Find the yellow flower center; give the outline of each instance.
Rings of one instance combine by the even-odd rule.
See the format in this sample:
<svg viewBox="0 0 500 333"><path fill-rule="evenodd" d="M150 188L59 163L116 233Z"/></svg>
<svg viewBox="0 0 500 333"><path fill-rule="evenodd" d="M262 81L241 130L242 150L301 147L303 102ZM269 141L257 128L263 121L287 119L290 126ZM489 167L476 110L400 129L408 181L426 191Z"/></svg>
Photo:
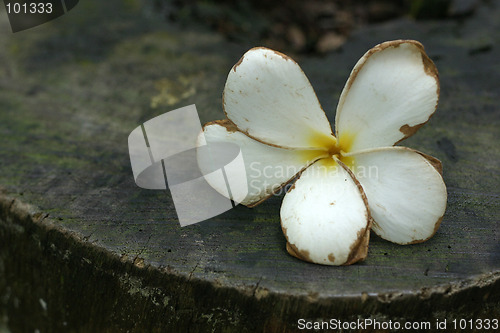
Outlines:
<svg viewBox="0 0 500 333"><path fill-rule="evenodd" d="M344 155L349 152L353 142L354 136L349 133L342 133L338 140L334 136L326 135L321 133L317 133L311 138L310 142L311 146L318 148L308 151L304 152L306 157L310 160L316 160L320 158L336 157L350 168L354 167L354 161L353 157Z"/></svg>

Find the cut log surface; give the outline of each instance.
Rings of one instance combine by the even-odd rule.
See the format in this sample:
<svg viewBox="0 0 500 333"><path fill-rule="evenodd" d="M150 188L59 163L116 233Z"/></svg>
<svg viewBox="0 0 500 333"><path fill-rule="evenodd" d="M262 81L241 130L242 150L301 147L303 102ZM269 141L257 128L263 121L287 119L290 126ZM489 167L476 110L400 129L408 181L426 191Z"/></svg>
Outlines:
<svg viewBox="0 0 500 333"><path fill-rule="evenodd" d="M0 265L0 321L15 331L199 331L293 331L300 328L299 319L316 320L374 318L381 321L440 320L467 319L500 317L500 281L500 66L500 2L494 0L480 6L473 16L457 21L416 22L405 19L365 27L352 35L340 51L323 57L295 56L311 82L329 118L333 121L337 100L355 62L372 46L391 39L415 39L421 41L440 72L441 96L437 112L427 124L402 144L441 159L448 192L448 206L440 228L432 239L420 244L399 247L372 234L366 261L349 266L333 267L305 263L287 254L278 216L282 199L278 195L252 209L240 206L205 222L180 228L169 191L144 190L134 184L126 140L130 132L142 123L165 112L195 103L202 122L224 118L221 96L227 73L246 50L256 45L233 45L215 34L185 27L176 28L134 1L81 2L72 11L50 23L18 33L11 34L5 11L0 9Z"/></svg>

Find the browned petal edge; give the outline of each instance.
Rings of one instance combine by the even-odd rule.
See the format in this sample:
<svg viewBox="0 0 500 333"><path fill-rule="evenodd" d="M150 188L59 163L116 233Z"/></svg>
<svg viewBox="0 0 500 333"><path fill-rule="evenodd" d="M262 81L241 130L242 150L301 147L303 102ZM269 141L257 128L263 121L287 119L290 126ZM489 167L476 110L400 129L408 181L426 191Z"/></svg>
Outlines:
<svg viewBox="0 0 500 333"><path fill-rule="evenodd" d="M397 143L398 143L407 138L411 136L417 132L429 119L423 123L418 124L413 126L410 126L407 124L404 125L399 128L399 131L404 134L404 137L396 142Z"/></svg>
<svg viewBox="0 0 500 333"><path fill-rule="evenodd" d="M432 156L410 148L409 148L404 147L407 149L413 151L417 153L423 157L428 161L430 165L434 167L438 173L442 176L443 172L442 164L440 160ZM444 212L441 217L439 217L435 224L434 229L432 233L428 238L421 240L415 240L411 242L407 243L408 245L421 243L426 241L433 237L439 228L441 224L443 218L446 211L446 206ZM443 182L444 184L444 179ZM446 183L445 186L446 188Z"/></svg>
<svg viewBox="0 0 500 333"><path fill-rule="evenodd" d="M370 213L368 202L366 195L360 183L356 178L353 172L342 162L339 159L335 158L336 162L347 171L347 172L356 185L361 195L362 199L365 204L367 224L365 228L358 231L357 236L357 241L352 244L350 248L350 252L347 261L343 265L350 265L359 261L363 261L366 257L368 252L368 248L370 235L370 231L373 220Z"/></svg>
<svg viewBox="0 0 500 333"><path fill-rule="evenodd" d="M288 56L287 55L275 50L270 49L265 47L256 47L252 49L260 49L267 50L272 52L278 56L282 57L283 59L288 61L289 60L298 65L298 63L292 58ZM267 57L266 54L265 57Z"/></svg>
<svg viewBox="0 0 500 333"><path fill-rule="evenodd" d="M306 250L299 250L296 246L292 244L287 241L286 244L286 249L289 254L301 260L308 262L314 263L310 257L309 252Z"/></svg>
<svg viewBox="0 0 500 333"><path fill-rule="evenodd" d="M438 159L430 155L428 155L419 151L415 150L414 151L422 156L439 172L441 176L443 175L443 171L442 162Z"/></svg>
<svg viewBox="0 0 500 333"><path fill-rule="evenodd" d="M283 226L281 219L280 218L280 222L282 229L284 235L286 240L286 249L289 254L298 259L301 260L308 262L314 263L310 257L309 251L305 250L299 250L295 245L290 243L288 239L287 233L287 229Z"/></svg>
<svg viewBox="0 0 500 333"><path fill-rule="evenodd" d="M228 119L224 119L220 120L216 120L208 122L205 124L204 124L202 129L203 129L204 131L205 127L212 125L219 125L225 127L225 129L229 132L239 132L239 130L235 124Z"/></svg>
<svg viewBox="0 0 500 333"><path fill-rule="evenodd" d="M248 134L248 132L242 130L233 122L228 118L224 119L211 121L203 125L203 129L207 126L216 124L222 126L226 128L228 132L239 132L256 141L265 145L277 148L291 150L300 150L300 148L294 148L286 147L274 144L268 143L252 136Z"/></svg>
<svg viewBox="0 0 500 333"><path fill-rule="evenodd" d="M299 255L300 251L299 252L295 245L292 245L289 241L287 234L287 228L284 227L280 215L280 223L282 230L283 233L286 239L286 249L289 254L299 259L306 261L313 262L310 260L308 260L304 258ZM296 181L300 178L302 171L306 169L305 168L295 176L295 183L288 189L287 193L288 193L295 189L295 187ZM309 258L309 251L304 251L307 252L307 258ZM314 162L309 165L309 166L313 164Z"/></svg>
<svg viewBox="0 0 500 333"><path fill-rule="evenodd" d="M371 56L375 53L379 52L390 47L396 48L403 44L411 44L417 47L421 55L424 70L427 74L435 79L437 84L437 96L438 96L434 110L434 111L425 122L412 126L407 125L409 124L402 125L399 130L403 133L404 137L396 142L395 145L411 136L422 126L427 123L435 112L439 103L440 87L439 75L436 67L432 60L428 57L422 44L415 40L404 40L400 40L386 41L375 46L366 52L356 64L352 70L340 97L339 104L335 123L338 124L338 115L342 109L343 102L358 74ZM337 129L337 135L339 134Z"/></svg>
<svg viewBox="0 0 500 333"><path fill-rule="evenodd" d="M287 234L287 228L284 227L280 216L280 224L284 235L286 240L286 249L289 254L298 259L301 260L308 262L314 263L311 259L309 255L309 251L305 250L302 251L298 249L295 245L290 243ZM287 191L289 192L294 189L295 185L295 184ZM299 177L300 179L300 174L297 178L297 181Z"/></svg>
<svg viewBox="0 0 500 333"><path fill-rule="evenodd" d="M300 170L297 174L293 176L287 181L280 185L280 187L268 194L256 201L245 206L250 207L248 208L253 208L259 205L268 199L276 193L278 192L285 186L296 179L298 175L304 171L310 164ZM291 186L294 187L294 186L295 185Z"/></svg>
<svg viewBox="0 0 500 333"><path fill-rule="evenodd" d="M309 84L309 85L313 91L314 95L319 106L324 115L327 122L329 122L325 112L317 96L315 91L306 75L298 63L292 58L278 51L264 47L260 46L258 47L254 47L247 51L238 61L233 67L232 70L236 73L236 68L240 65L247 54L252 51L259 50L263 50L272 52L277 55L283 58L284 60L293 62L298 68L304 76ZM238 130L254 140L258 141L267 145L278 147L278 148L291 149L291 148L284 147L274 144L265 142L249 134L248 132L241 129ZM226 87L225 87L222 94L222 103L223 111L226 116L226 118L230 119L227 113L225 105L225 101ZM333 130L330 124L330 134L335 137ZM268 55L263 55L266 57ZM226 82L227 85L227 79Z"/></svg>
<svg viewBox="0 0 500 333"><path fill-rule="evenodd" d="M258 50L263 50L270 51L281 57L286 60L290 60L295 63L297 64L292 58L278 51L273 50L265 47L260 46L258 47L254 47L247 51L238 61L233 67L232 69L235 73L237 68L240 64L241 64L247 54L250 52ZM263 55L266 57L267 57L267 55Z"/></svg>
<svg viewBox="0 0 500 333"><path fill-rule="evenodd" d="M436 104L433 112L429 116L427 120L419 124L412 126L406 124L400 127L400 132L404 134L404 137L396 142L395 145L416 133L418 129L427 123L431 118L434 114L437 109L439 103L440 97L440 85L439 74L437 68L432 60L427 55L423 46L419 41L409 40L405 42L413 44L419 49L422 58L423 68L427 75L432 77L436 80L437 92L436 90L437 97Z"/></svg>
<svg viewBox="0 0 500 333"><path fill-rule="evenodd" d="M442 176L443 172L443 169L442 164L440 160L430 155L424 153L412 148L406 147L397 147L395 148L410 151L418 154L425 158L430 164L431 166L435 168L438 173Z"/></svg>
<svg viewBox="0 0 500 333"><path fill-rule="evenodd" d="M236 68L242 63L243 59L244 61L245 53L237 62L233 67L232 69L235 73L236 72Z"/></svg>
<svg viewBox="0 0 500 333"><path fill-rule="evenodd" d="M415 240L405 244L401 244L404 245L410 245L415 244L422 243L428 240L433 237L439 228L443 219L444 215L439 218L438 219L435 224L434 229L432 233L428 238L420 240Z"/></svg>
<svg viewBox="0 0 500 333"><path fill-rule="evenodd" d="M272 50L272 49L260 46L258 47L254 47L250 49L246 52L245 53L233 67L233 69L236 73L236 68L240 65L244 58L247 54L253 51L260 50L268 51L272 52L281 57L285 60L289 60L293 62L298 65L296 61L290 57L278 51ZM267 55L263 55L266 57L267 57Z"/></svg>

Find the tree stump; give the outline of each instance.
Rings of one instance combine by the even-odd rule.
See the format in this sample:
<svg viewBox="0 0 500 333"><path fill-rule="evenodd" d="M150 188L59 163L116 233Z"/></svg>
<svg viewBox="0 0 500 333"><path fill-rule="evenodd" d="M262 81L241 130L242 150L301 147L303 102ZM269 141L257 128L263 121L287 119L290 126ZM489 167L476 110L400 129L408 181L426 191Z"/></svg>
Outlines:
<svg viewBox="0 0 500 333"><path fill-rule="evenodd" d="M280 197L274 197L254 209L239 206L205 222L180 228L169 191L147 191L134 185L126 140L131 131L148 119L185 105L196 104L203 122L222 118L221 95L227 73L246 50L256 45L235 45L210 32L172 26L133 1L114 1L82 2L68 14L48 24L12 35L4 11L0 12L0 122L0 323L14 331L114 332L118 331L225 332L293 332L310 323L367 320L382 322L429 322L435 330L438 322L446 321L449 331L461 320L500 319L500 147L500 92L497 85L500 80L500 4L495 0L481 6L473 16L459 21L436 21L416 22L405 19L368 26L354 33L340 51L323 57L303 56L295 57L308 76L329 118L333 121L336 102L353 66L366 50L383 41L395 39L416 39L423 43L440 72L441 94L438 110L429 123L403 144L441 159L449 194L447 211L436 235L424 244L397 246L372 235L367 260L347 267L329 267L305 263L287 254L279 220Z"/></svg>

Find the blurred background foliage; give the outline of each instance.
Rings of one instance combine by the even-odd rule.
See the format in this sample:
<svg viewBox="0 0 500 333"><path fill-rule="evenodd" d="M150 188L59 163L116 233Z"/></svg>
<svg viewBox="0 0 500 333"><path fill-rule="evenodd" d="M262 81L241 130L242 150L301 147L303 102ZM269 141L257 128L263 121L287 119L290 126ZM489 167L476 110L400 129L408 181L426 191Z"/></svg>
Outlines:
<svg viewBox="0 0 500 333"><path fill-rule="evenodd" d="M324 53L340 49L351 31L362 25L404 17L418 20L435 19L458 19L471 15L481 0L339 0L313 0L309 1L297 0L282 1L248 0L237 1L225 0L153 0L157 10L162 10L167 20L187 25L197 24L220 32L230 40L258 45L263 45L288 52L305 53Z"/></svg>

